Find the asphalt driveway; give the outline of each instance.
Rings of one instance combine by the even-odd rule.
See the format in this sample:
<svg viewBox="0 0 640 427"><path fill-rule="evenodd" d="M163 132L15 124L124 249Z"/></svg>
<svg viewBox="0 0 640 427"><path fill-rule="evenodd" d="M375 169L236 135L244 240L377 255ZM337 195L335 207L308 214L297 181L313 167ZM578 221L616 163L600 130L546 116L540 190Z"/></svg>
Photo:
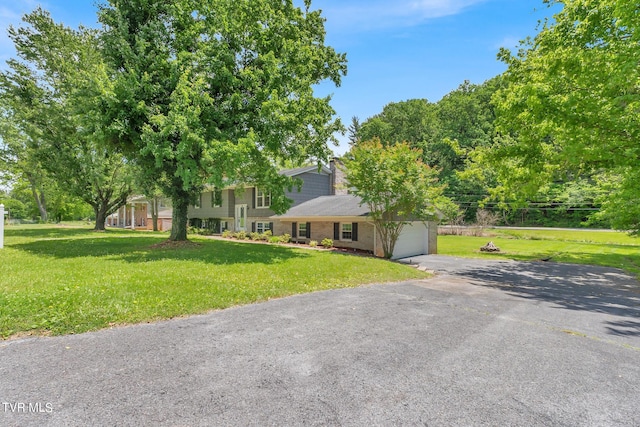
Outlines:
<svg viewBox="0 0 640 427"><path fill-rule="evenodd" d="M321 292L228 309L200 316L63 337L0 341L0 426L87 426L338 425L502 425L523 426L542 425L639 426L640 420L640 283L617 270L543 263L482 262L433 256L410 259L439 273L434 279Z"/></svg>

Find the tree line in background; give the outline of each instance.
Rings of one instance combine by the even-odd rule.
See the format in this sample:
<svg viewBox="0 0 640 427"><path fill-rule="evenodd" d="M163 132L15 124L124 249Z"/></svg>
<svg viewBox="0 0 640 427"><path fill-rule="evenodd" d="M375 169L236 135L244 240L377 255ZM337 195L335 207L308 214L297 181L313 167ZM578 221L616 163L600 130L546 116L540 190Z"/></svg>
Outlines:
<svg viewBox="0 0 640 427"><path fill-rule="evenodd" d="M54 22L41 8L24 17L25 26L8 30L18 55L0 75L0 159L5 182L12 182L12 192L3 199L15 216L39 216L43 221L91 215L100 229L106 216L121 206L132 191L171 197L174 208L172 240L186 240L186 210L206 184L222 187L236 181L259 186L272 193L272 207L280 213L289 206L283 190L296 184L276 171L285 164L326 162L335 133L344 130L327 98L315 98L312 87L325 79L339 85L346 72L346 57L324 44L324 19L306 0L304 9L282 0L204 2L193 0L160 1L136 0L125 2L110 0L99 5L100 29L70 29ZM493 211L506 224L573 226L607 226L638 232L640 224L640 153L638 120L640 111L640 17L634 3L613 0L543 1L564 7L515 53L502 49L498 57L509 67L505 73L481 84L465 83L435 103L420 98L386 105L382 112L361 122L355 117L348 129L351 149L346 156L353 181L389 194L402 181L407 200L397 200L397 210L431 211L436 205L449 223L475 220L477 212ZM383 203L375 195L356 188L367 203ZM420 166L420 172L406 166L410 159ZM390 180L366 179L375 173ZM416 194L426 194L425 200L416 203Z"/></svg>
<svg viewBox="0 0 640 427"><path fill-rule="evenodd" d="M440 182L445 185L445 193L455 203L443 212L448 222L474 221L479 210L482 216L490 209L504 224L612 227L637 233L640 229L640 76L640 15L635 3L612 0L583 0L571 2L548 0L549 5L562 4L563 8L551 21L543 23L537 37L523 41L517 54L502 48L498 57L509 67L504 74L479 85L466 82L436 103L421 99L387 104L382 112L362 122L354 117L349 128L352 147L377 137L388 147L404 140L421 152L423 163L440 171Z"/></svg>
<svg viewBox="0 0 640 427"><path fill-rule="evenodd" d="M443 203L439 205L446 223L455 225L476 223L478 213L493 212L496 222L513 225L564 226L608 226L610 222L592 215L601 212L602 201L607 192L599 185L596 174L570 174L544 182L542 177L531 177L531 184L541 187L523 198L523 193L515 189L508 191L501 184L517 177L516 172L503 169L498 158L489 158L489 154L493 154L502 137L498 132L496 97L508 87L503 75L477 85L466 82L434 104L422 98L387 104L382 112L362 122L354 117L349 128L350 145L356 147L364 142L378 138L389 147L405 140L413 148L421 152L421 162L439 171L439 183L444 186L444 194L454 203ZM504 179L498 175L501 170L505 174Z"/></svg>

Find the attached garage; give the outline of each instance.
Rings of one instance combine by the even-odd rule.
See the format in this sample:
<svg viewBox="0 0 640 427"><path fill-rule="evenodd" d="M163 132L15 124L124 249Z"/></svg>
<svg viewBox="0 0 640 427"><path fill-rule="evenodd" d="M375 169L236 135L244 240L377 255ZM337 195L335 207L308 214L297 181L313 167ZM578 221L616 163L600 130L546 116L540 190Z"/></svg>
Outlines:
<svg viewBox="0 0 640 427"><path fill-rule="evenodd" d="M383 257L382 245L373 222L369 217L369 210L355 195L333 195L315 198L292 208L285 214L270 217L274 221L276 234L289 233L298 241L306 242L313 240L319 242L324 238L332 238L335 247L358 249L369 251L378 256ZM393 259L397 259L411 256L437 253L437 224L432 222L415 221L405 225L395 245Z"/></svg>
<svg viewBox="0 0 640 427"><path fill-rule="evenodd" d="M412 222L412 223L404 225L396 243L393 253L393 259L405 258L411 256L427 254L429 253L429 244L428 227L422 222Z"/></svg>

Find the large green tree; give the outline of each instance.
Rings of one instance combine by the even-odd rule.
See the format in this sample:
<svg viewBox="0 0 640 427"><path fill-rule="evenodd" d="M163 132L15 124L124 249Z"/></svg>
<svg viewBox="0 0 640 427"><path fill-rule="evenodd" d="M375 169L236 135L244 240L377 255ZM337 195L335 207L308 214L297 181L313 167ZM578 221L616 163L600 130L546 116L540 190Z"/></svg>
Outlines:
<svg viewBox="0 0 640 427"><path fill-rule="evenodd" d="M171 197L174 211L170 240L186 240L187 210L207 182L221 188L230 182L242 182L260 186L271 193L273 210L281 211L289 205L283 189L292 182L277 172L278 166L285 158L297 162L326 160L331 153L326 142L334 140L333 133L344 129L329 104L330 98L316 98L312 86L328 78L338 86L346 70L346 58L324 44L324 20L319 11L311 11L311 1L306 0L304 9L294 7L292 0L220 0L216 1L188 0L110 0L100 8L99 16L104 28L103 40L110 63L115 72L115 95L104 103L113 142L123 148L131 160L146 172L146 179L158 182L164 193Z"/></svg>
<svg viewBox="0 0 640 427"><path fill-rule="evenodd" d="M37 209L41 221L46 222L49 216L47 208L47 197L44 188L51 187L52 183L41 163L35 149L27 143L28 139L19 128L19 117L28 111L17 111L13 108L9 108L0 105L0 170L2 174L1 180L4 185L11 187L17 182L27 182L33 202ZM10 99L5 99L0 104L5 105ZM0 99L6 93L0 92ZM0 74L0 82L3 77Z"/></svg>
<svg viewBox="0 0 640 427"><path fill-rule="evenodd" d="M388 146L400 141L410 141L412 147L421 149L423 154L423 162L440 170L440 182L447 185L446 193L461 206L470 217L474 217L478 202L486 196L487 191L485 185L477 180L468 180L460 177L459 173L467 167L467 154L477 147L490 145L493 136L495 115L490 100L500 83L500 78L494 78L480 85L465 82L436 103L431 103L423 99L417 99L387 104L381 113L367 119L357 131L357 139L368 140L378 137ZM455 210L447 214L458 216Z"/></svg>
<svg viewBox="0 0 640 427"><path fill-rule="evenodd" d="M516 54L503 49L499 57L509 66L505 76L508 86L496 95L501 136L485 157L492 159L504 194L513 193L525 198L535 194L543 185L572 176L606 174L620 179L608 179L610 191L603 208L616 228L640 232L640 71L640 16L636 2L612 0L581 0L565 1L547 0L548 5L561 5L562 9L550 21L545 23L536 37L523 43Z"/></svg>
<svg viewBox="0 0 640 427"><path fill-rule="evenodd" d="M0 73L0 102L12 126L3 126L6 141L12 141L16 158L25 162L40 165L60 187L89 204L94 209L96 230L104 230L106 217L124 203L131 190L130 167L121 154L106 143L100 114L102 101L111 94L110 78L103 61L96 31L83 28L74 30L54 22L47 11L38 9L22 18L26 25L9 29L9 36L14 42L19 59L8 60L9 70Z"/></svg>
<svg viewBox="0 0 640 427"><path fill-rule="evenodd" d="M370 210L370 215L376 227L386 259L392 257L396 242L404 226L410 221L424 221L437 219L437 207L449 201L442 196L443 186L437 183L438 171L422 162L423 153L406 142L400 142L390 145L383 145L378 138L368 141L362 141L353 146L344 160L345 177L353 194L358 195Z"/></svg>
<svg viewBox="0 0 640 427"><path fill-rule="evenodd" d="M440 125L438 119L436 105L424 99L412 99L407 101L393 102L386 105L381 112L362 123L357 131L357 140L368 141L378 137L383 144L390 145L400 142L407 141L415 148L422 149L425 163L434 166L438 160L430 157L431 152L430 147L437 139Z"/></svg>

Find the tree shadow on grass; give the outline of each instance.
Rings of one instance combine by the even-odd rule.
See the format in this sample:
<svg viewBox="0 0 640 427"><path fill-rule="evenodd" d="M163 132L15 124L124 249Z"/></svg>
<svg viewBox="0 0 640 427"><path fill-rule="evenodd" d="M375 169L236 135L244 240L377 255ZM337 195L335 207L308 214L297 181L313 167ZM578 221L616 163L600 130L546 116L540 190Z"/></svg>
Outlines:
<svg viewBox="0 0 640 427"><path fill-rule="evenodd" d="M152 246L166 240L166 236L143 236L137 234L130 237L107 237L43 240L11 245L11 248L27 252L35 255L65 259L88 257L121 260L132 263L141 263L168 260L179 260L203 262L213 264L247 264L251 263L268 264L277 263L296 258L303 258L312 256L304 251L276 245L258 244L250 244L218 240L196 240L195 244L179 248L152 248Z"/></svg>
<svg viewBox="0 0 640 427"><path fill-rule="evenodd" d="M95 231L92 226L80 227L57 226L47 225L33 226L28 228L7 226L5 229L5 237L16 237L32 239L68 239L72 237L78 238L83 237L95 238L97 236L131 236L140 232L127 229L113 228L109 228L104 231Z"/></svg>
<svg viewBox="0 0 640 427"><path fill-rule="evenodd" d="M549 302L568 310L583 310L623 317L640 318L640 281L621 270L612 268L587 265L565 264L549 262L501 262L491 265L471 267L456 271L456 275L471 278L476 285L498 288L511 295L532 300ZM609 333L619 335L640 335L640 322L632 321L609 322Z"/></svg>

